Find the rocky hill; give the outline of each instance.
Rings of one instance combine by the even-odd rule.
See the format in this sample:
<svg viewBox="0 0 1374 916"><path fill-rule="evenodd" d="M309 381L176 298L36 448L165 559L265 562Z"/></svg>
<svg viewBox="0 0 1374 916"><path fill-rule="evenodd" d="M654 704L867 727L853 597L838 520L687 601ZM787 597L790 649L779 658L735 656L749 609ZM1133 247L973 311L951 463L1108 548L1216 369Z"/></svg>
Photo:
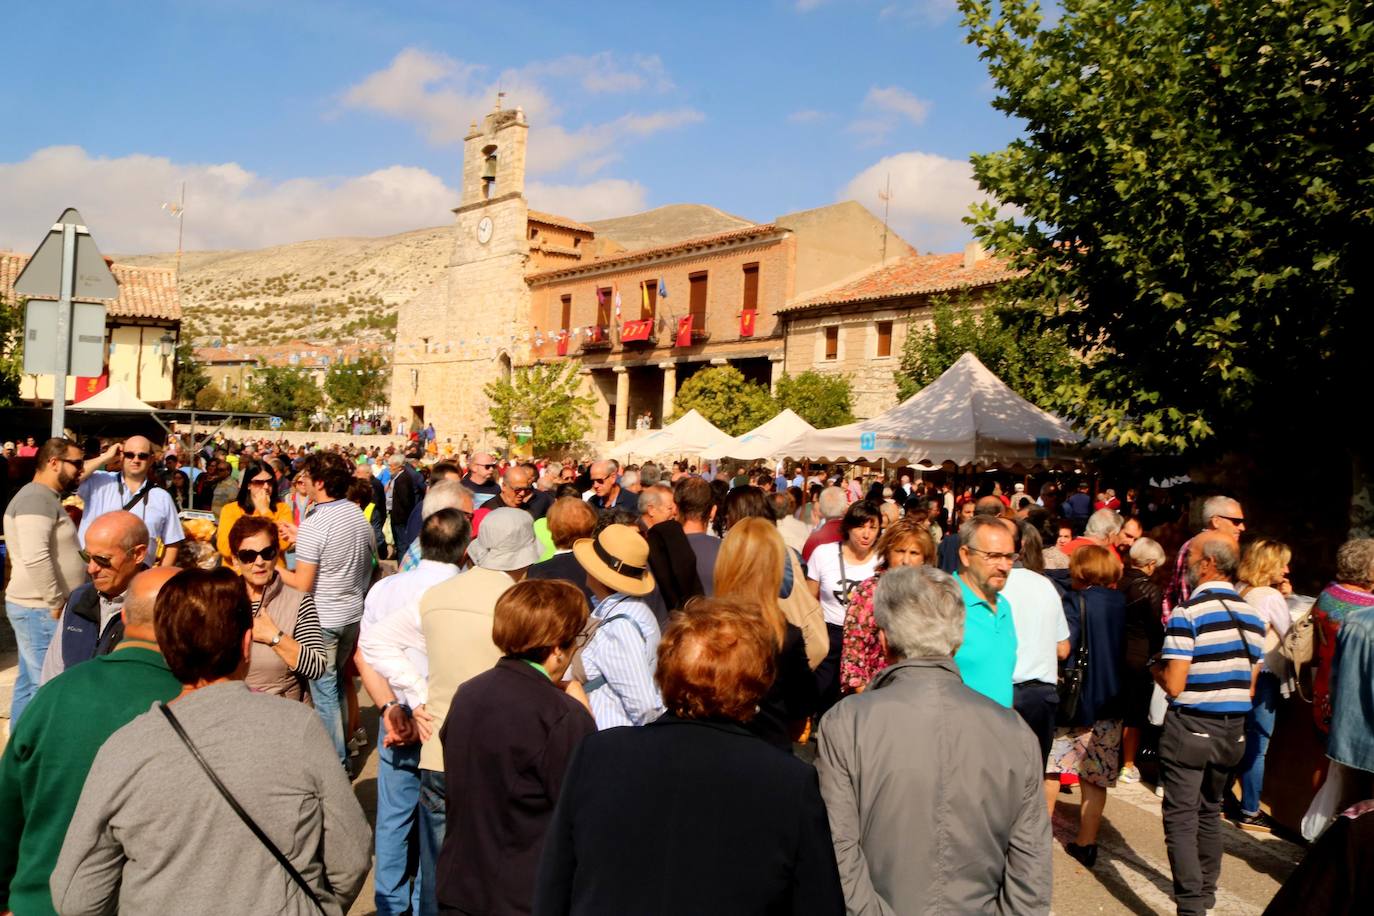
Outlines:
<svg viewBox="0 0 1374 916"><path fill-rule="evenodd" d="M301 242L252 251L205 251L184 253L181 266L181 289L185 333L197 347L219 342L240 345L271 345L299 339L331 344L392 339L399 305L442 277L452 251L451 227L435 227L379 238L338 238ZM705 205L670 205L643 213L590 223L599 236L611 238L628 249L638 249L747 226L750 222ZM175 254L115 255L124 264L167 267L175 265Z"/></svg>

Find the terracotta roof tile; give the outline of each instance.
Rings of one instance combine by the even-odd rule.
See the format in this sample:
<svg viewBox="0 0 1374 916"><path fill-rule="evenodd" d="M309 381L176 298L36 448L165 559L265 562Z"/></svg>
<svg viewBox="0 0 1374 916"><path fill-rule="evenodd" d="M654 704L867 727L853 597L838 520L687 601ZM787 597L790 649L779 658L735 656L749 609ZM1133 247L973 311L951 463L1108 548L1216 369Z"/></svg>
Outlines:
<svg viewBox="0 0 1374 916"><path fill-rule="evenodd" d="M608 267L615 267L695 248L765 236L787 230L774 224L763 224L750 226L705 236L701 236L651 248L640 249L600 260L586 261L572 266L555 268L527 274L526 281L535 281L552 279L562 276L572 276L582 272L599 271Z"/></svg>
<svg viewBox="0 0 1374 916"><path fill-rule="evenodd" d="M820 307L930 294L991 285L1011 278L1017 274L997 258L986 257L966 268L964 264L965 254L959 253L909 256L874 270L810 298L779 308L780 313L802 311Z"/></svg>
<svg viewBox="0 0 1374 916"><path fill-rule="evenodd" d="M527 216L529 221L537 222L552 226L564 228L575 231L594 233L595 231L592 227L565 217L534 210L527 210Z"/></svg>
<svg viewBox="0 0 1374 916"><path fill-rule="evenodd" d="M134 267L115 263L110 266L119 285L119 297L107 305L107 314L112 317L156 319L174 321L181 321L182 311L174 270L169 268ZM11 301L15 298L13 290L14 284L29 259L27 256L12 252L0 252L0 295Z"/></svg>

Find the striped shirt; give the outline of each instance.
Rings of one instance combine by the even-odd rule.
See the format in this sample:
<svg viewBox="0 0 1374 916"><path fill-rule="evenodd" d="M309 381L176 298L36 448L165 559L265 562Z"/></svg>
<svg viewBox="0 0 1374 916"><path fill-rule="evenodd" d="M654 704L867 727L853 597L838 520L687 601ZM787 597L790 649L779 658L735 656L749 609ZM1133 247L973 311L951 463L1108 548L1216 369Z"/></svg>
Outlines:
<svg viewBox="0 0 1374 916"><path fill-rule="evenodd" d="M1184 690L1170 704L1192 713L1216 715L1248 714L1252 705L1250 690L1252 665L1261 662L1265 627L1258 615L1235 591L1228 582L1202 583L1188 600L1171 611L1160 658L1191 661Z"/></svg>
<svg viewBox="0 0 1374 916"><path fill-rule="evenodd" d="M374 545L371 526L357 505L344 498L313 505L298 530L296 545L296 560L317 566L313 595L321 627L336 628L359 622L362 617L365 597L372 573Z"/></svg>
<svg viewBox="0 0 1374 916"><path fill-rule="evenodd" d="M599 730L626 725L642 725L657 718L664 710L662 699L653 679L660 630L654 614L643 600L617 593L604 599L593 612L593 616L603 621L583 651L582 658L588 679L590 706Z"/></svg>

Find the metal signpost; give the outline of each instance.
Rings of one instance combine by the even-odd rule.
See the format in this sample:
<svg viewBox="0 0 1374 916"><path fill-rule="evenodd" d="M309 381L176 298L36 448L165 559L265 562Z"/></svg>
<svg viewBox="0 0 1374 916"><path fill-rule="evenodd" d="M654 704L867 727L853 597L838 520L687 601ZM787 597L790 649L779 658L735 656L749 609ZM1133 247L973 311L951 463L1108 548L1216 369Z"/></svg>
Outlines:
<svg viewBox="0 0 1374 916"><path fill-rule="evenodd" d="M30 301L26 310L24 340L24 372L30 374L50 374L54 376L51 436L63 436L65 425L66 382L69 374L98 376L104 367L104 307L98 301L118 298L118 284L96 246L80 212L69 208L58 218L13 285L16 295L35 300L58 300L54 303ZM74 302L83 304L75 316L76 329L74 334Z"/></svg>

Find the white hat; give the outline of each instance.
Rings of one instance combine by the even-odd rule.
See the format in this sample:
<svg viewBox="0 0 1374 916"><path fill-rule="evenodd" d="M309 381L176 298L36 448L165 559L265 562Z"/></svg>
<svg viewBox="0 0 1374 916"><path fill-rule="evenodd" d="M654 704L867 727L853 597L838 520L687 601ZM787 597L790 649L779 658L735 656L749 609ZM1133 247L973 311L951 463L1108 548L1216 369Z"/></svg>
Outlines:
<svg viewBox="0 0 1374 916"><path fill-rule="evenodd" d="M492 511L481 520L477 539L469 548L469 556L477 566L488 570L507 571L522 569L539 561L541 552L533 530L533 517L523 509L503 507Z"/></svg>
<svg viewBox="0 0 1374 916"><path fill-rule="evenodd" d="M1014 492L1022 492L1026 489L1024 483L1017 482L1014 486Z"/></svg>

